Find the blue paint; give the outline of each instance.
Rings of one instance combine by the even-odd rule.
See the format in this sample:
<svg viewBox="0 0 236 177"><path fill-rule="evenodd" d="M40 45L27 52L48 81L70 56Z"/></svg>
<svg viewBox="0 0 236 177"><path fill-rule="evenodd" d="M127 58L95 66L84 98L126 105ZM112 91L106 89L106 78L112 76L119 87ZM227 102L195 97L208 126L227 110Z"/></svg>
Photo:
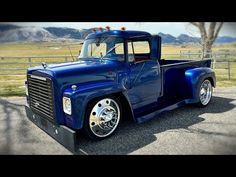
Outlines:
<svg viewBox="0 0 236 177"><path fill-rule="evenodd" d="M120 38L128 39L142 37L148 38L146 37L151 37L151 34L147 32L139 31L127 31L115 30L111 30L109 31L101 31L103 32L97 31L96 33L92 33L87 36L86 39L97 38L107 36L122 37Z"/></svg>
<svg viewBox="0 0 236 177"><path fill-rule="evenodd" d="M157 115L162 112L171 110L189 103L194 103L198 101L197 94L197 89L202 80L210 77L215 87L215 74L210 68L211 60L194 61L187 60L161 60L161 40L159 36L153 36L146 32L134 31L126 31L112 30L110 31L98 32L88 35L86 40L97 38L103 38L109 36L122 38L124 49L124 57L122 61L118 60L115 56L102 60L99 58L83 58L76 62L50 65L45 69L41 66L27 69L27 74L31 74L51 78L53 83L53 87L55 118L55 124L65 125L74 129L81 129L83 125L86 109L90 101L95 98L102 96L119 93L124 95L130 106L134 120L139 123L143 122ZM136 57L148 57L149 60L144 60L140 62L128 62L128 49L127 42L133 40L147 40L150 45L150 54L146 55L142 54L137 55ZM62 101L63 96L71 98L72 108L72 115L68 115L63 112ZM75 91L71 89L71 85L76 85L77 89Z"/></svg>

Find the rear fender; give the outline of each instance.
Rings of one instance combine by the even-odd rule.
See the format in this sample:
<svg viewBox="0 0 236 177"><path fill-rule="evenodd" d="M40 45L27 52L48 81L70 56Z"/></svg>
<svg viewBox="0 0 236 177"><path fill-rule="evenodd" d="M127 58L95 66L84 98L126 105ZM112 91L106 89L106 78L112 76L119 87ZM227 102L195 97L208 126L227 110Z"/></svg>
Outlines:
<svg viewBox="0 0 236 177"><path fill-rule="evenodd" d="M198 88L199 88L201 83L206 79L209 79L214 87L216 86L216 80L214 71L210 68L206 67L199 67L201 68L197 68L189 69L185 71L185 75L188 87L188 89L189 99L185 101L188 103L195 103L199 101L198 92L199 94Z"/></svg>

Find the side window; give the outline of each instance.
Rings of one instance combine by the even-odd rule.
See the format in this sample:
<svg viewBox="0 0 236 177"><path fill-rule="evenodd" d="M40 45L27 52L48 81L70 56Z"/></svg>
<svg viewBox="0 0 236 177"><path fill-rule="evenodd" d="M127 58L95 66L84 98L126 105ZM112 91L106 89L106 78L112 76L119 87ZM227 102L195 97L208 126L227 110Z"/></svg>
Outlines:
<svg viewBox="0 0 236 177"><path fill-rule="evenodd" d="M129 41L128 44L128 61L131 62L135 61L136 62L145 61L150 59L150 46L148 41L143 41L144 40L140 41Z"/></svg>
<svg viewBox="0 0 236 177"><path fill-rule="evenodd" d="M150 49L149 42L147 41L135 41L133 42L134 52L136 54L145 54L150 53Z"/></svg>
<svg viewBox="0 0 236 177"><path fill-rule="evenodd" d="M135 60L134 55L133 46L132 42L128 42L128 62L134 62Z"/></svg>
<svg viewBox="0 0 236 177"><path fill-rule="evenodd" d="M128 54L133 54L134 53L132 45L134 44L132 42L128 42Z"/></svg>

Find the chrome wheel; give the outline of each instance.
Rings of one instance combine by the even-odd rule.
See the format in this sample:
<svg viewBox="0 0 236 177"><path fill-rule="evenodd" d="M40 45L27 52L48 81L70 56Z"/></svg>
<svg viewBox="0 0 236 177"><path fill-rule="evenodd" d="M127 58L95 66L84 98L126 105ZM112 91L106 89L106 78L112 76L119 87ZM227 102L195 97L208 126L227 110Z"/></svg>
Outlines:
<svg viewBox="0 0 236 177"><path fill-rule="evenodd" d="M212 95L212 86L210 81L208 80L206 80L201 84L200 91L199 95L201 104L205 106L206 105L210 102Z"/></svg>
<svg viewBox="0 0 236 177"><path fill-rule="evenodd" d="M98 137L105 137L110 135L116 128L119 122L120 118L120 109L118 103L114 100L110 98L106 98L97 102L95 105L92 109L89 116L89 127L93 134Z"/></svg>

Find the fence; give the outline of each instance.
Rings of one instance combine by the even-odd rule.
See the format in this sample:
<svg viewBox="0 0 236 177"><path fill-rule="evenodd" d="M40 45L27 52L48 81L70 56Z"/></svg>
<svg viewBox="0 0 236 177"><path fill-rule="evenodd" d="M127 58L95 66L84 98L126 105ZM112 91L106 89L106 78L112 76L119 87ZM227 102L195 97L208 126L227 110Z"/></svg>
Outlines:
<svg viewBox="0 0 236 177"><path fill-rule="evenodd" d="M36 57L32 56L22 57L9 57L11 56L5 57L0 57L0 75L25 75L26 73L26 68L41 65L42 62L46 62L47 64L51 64L68 62L75 61L77 60L77 56L73 56L67 55L69 56L42 56ZM212 60L212 67L215 71L219 79L236 79L236 53L230 53L226 52L228 53L213 53L211 54ZM180 53L176 54L162 54L162 58L186 59L194 59L198 60L202 58L202 54L198 52L188 51L180 51Z"/></svg>
<svg viewBox="0 0 236 177"><path fill-rule="evenodd" d="M208 53L204 53L204 55L203 54L200 50L180 50L180 52L178 53L166 54L162 54L162 58L169 58L184 59L182 58L189 59L201 59L206 57L204 57L205 54L209 54L209 58L214 60L221 61L236 61L236 52L235 50L231 51L219 51Z"/></svg>
<svg viewBox="0 0 236 177"><path fill-rule="evenodd" d="M209 58L205 58L202 56L204 56L201 51L186 50L182 50L178 53L166 54L162 54L162 58L182 59L187 59L198 60L203 58L206 59L212 59L212 68L215 70L217 77L218 80L236 80L236 52L234 51L220 51L209 53Z"/></svg>
<svg viewBox="0 0 236 177"><path fill-rule="evenodd" d="M36 57L34 56L16 57L14 56L0 57L0 75L21 75L25 74L27 68L37 66L42 64L42 62L46 62L48 64L64 63L67 62L75 61L77 60L77 56L65 55L61 56L40 56Z"/></svg>

